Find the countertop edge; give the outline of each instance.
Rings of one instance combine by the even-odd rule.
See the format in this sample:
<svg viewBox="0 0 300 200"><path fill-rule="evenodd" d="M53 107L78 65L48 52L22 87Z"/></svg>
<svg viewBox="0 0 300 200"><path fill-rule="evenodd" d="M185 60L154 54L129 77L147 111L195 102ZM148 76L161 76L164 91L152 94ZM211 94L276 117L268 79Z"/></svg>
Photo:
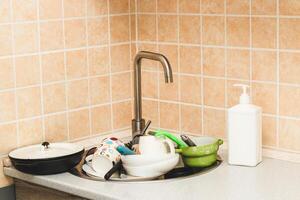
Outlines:
<svg viewBox="0 0 300 200"><path fill-rule="evenodd" d="M84 198L93 199L97 198L98 200L100 195L102 198L110 200L116 200L119 198L108 195L96 193L91 191L89 191L80 187L76 187L75 185L67 184L68 183L62 184L58 182L57 183L53 182L53 179L51 182L47 180L47 176L36 176L28 174L23 173L13 168L9 167L4 167L4 173L9 176L29 183L49 188L63 192L66 192L73 195L82 197ZM62 173L65 174L69 174L67 171L66 173ZM91 181L93 180L88 180Z"/></svg>

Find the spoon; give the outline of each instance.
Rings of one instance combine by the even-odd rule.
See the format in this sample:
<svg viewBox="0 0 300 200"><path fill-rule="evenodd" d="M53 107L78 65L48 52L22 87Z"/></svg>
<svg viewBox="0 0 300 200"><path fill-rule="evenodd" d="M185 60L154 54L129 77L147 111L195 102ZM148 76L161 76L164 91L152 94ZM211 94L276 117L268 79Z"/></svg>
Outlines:
<svg viewBox="0 0 300 200"><path fill-rule="evenodd" d="M186 135L180 135L181 139L189 146L196 146L196 144Z"/></svg>

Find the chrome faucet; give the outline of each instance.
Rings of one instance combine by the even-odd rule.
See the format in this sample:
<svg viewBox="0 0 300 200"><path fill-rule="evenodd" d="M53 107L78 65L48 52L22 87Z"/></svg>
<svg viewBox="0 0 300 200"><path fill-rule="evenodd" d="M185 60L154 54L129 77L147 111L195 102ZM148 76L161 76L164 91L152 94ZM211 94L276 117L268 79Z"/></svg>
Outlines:
<svg viewBox="0 0 300 200"><path fill-rule="evenodd" d="M145 121L142 117L142 104L141 83L141 63L142 59L146 59L158 61L161 63L164 70L165 83L171 83L173 82L173 78L172 69L170 64L168 60L164 55L156 53L145 51L139 51L135 57L134 62L134 115L135 113L134 118L132 121L132 138L137 135L141 133L141 132L145 126Z"/></svg>

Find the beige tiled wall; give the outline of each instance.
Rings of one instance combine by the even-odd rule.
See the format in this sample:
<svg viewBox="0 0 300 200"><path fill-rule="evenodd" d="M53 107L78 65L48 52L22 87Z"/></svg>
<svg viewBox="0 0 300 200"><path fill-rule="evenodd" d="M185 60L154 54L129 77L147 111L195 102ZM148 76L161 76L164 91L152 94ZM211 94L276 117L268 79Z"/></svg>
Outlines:
<svg viewBox="0 0 300 200"><path fill-rule="evenodd" d="M148 50L161 52L169 58L173 67L176 82L172 85L165 85L160 68L155 63L145 62L143 76L145 116L153 120L155 126L180 132L185 132L200 135L211 135L226 138L226 110L237 103L240 91L232 86L236 83L250 84L253 102L263 108L263 145L268 148L300 153L300 20L300 1L284 0L138 0L136 12L137 30L135 43L138 50Z"/></svg>
<svg viewBox="0 0 300 200"><path fill-rule="evenodd" d="M131 74L130 70L131 44L131 37L130 2L126 0L0 0L0 157L4 157L12 149L30 144L39 143L45 140L50 141L70 141L127 128L130 126L131 112ZM1 162L0 171L0 187L11 182L3 176Z"/></svg>

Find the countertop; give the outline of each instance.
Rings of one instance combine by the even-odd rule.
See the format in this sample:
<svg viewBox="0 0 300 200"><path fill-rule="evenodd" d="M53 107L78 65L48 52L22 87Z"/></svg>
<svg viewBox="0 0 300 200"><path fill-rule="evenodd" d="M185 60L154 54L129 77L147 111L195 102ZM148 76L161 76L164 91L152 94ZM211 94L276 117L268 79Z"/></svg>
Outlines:
<svg viewBox="0 0 300 200"><path fill-rule="evenodd" d="M255 167L232 166L227 164L226 160L217 168L205 174L188 178L176 180L175 179L161 182L141 182L137 183L121 182L102 182L89 180L80 178L68 173L64 173L56 175L42 176L36 176L30 175L20 172L13 168L3 168L6 175L32 183L69 193L90 199L95 199L100 200L104 199L141 200L164 200L168 199L177 200L195 200L203 199L212 200L218 200L222 199L231 200L300 200L300 164L296 163L268 158L264 158L262 163Z"/></svg>

